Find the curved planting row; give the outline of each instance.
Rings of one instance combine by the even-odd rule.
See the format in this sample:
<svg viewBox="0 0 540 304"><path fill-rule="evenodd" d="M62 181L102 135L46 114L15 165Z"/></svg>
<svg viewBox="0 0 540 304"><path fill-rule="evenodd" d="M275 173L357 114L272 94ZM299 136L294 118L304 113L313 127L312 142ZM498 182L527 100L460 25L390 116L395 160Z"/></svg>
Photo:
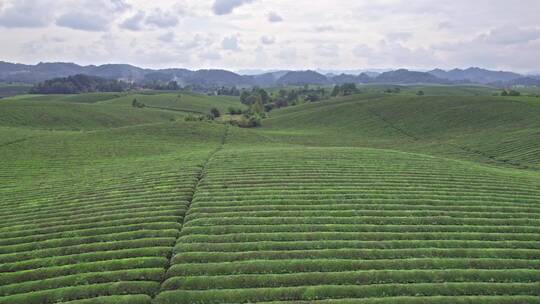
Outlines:
<svg viewBox="0 0 540 304"><path fill-rule="evenodd" d="M535 303L540 295L540 183L534 176L425 156L380 150L336 148L233 149L228 148L215 155L198 187L186 216L165 280L156 299L156 303L252 303L257 302L280 303L419 303Z"/></svg>
<svg viewBox="0 0 540 304"><path fill-rule="evenodd" d="M196 167L185 168L185 175L181 177L168 174L141 173L139 183L127 178L119 181L112 193L123 193L126 199L136 194L139 206L126 204L122 201L108 200L106 190L100 202L107 207L104 211L98 206L89 209L84 194L72 198L72 210L67 211L51 199L51 204L42 204L37 208L26 210L13 220L8 219L0 229L0 303L55 303L61 301L117 294L138 294L151 295L157 292L168 261L168 257L177 237L183 215L188 201L180 199L190 193L196 178ZM123 189L122 184L138 184L139 189L145 189L150 193L162 193L161 197L145 197L140 191L131 194L129 187ZM151 180L159 180L159 191ZM32 205L32 201L28 200L26 205ZM75 208L81 206L81 211Z"/></svg>
<svg viewBox="0 0 540 304"><path fill-rule="evenodd" d="M209 153L218 146L222 128L210 131L189 129L182 125L148 126L126 131L122 130L52 136L39 139L38 151L29 146L10 145L10 165L0 168L1 174L15 177L0 189L0 211L2 218L0 225L0 304L84 303L150 303L153 296L159 292L188 204L192 197L201 167ZM201 137L201 141L191 139L198 133ZM91 154L98 159L88 158Z"/></svg>

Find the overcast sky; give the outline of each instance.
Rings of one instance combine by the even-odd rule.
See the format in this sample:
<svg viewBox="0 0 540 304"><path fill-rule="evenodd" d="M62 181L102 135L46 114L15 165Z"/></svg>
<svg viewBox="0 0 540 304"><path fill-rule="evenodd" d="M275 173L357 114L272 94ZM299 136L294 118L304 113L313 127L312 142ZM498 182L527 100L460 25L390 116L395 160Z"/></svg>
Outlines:
<svg viewBox="0 0 540 304"><path fill-rule="evenodd" d="M25 63L36 63L42 61L68 61L82 64L127 63L147 67L225 68L234 70L255 68L264 69L357 69L402 67L419 69L464 67L475 66L524 72L540 72L540 0L261 0L0 0L0 60Z"/></svg>

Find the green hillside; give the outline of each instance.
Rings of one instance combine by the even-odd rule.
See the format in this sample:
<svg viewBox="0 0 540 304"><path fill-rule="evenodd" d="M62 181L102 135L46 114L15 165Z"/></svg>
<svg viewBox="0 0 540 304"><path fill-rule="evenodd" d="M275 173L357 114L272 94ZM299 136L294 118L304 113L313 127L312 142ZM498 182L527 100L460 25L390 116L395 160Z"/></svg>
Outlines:
<svg viewBox="0 0 540 304"><path fill-rule="evenodd" d="M490 168L414 154L371 149L331 148L248 149L239 150L227 148L215 155L203 183L199 185L175 248L175 254L157 303L244 303L374 297L423 296L453 295L462 300L461 296L505 294L537 296L540 276L538 260L540 256L539 179L532 179Z"/></svg>
<svg viewBox="0 0 540 304"><path fill-rule="evenodd" d="M183 120L186 115L193 114L208 114L214 106L225 114L228 107L242 108L243 106L236 98L207 96L179 93L126 94L112 93L91 93L76 95L24 95L0 100L0 105L2 109L0 113L0 127L21 127L56 130L89 130L157 123L178 120ZM145 108L135 108L131 105L134 98L145 104Z"/></svg>
<svg viewBox="0 0 540 304"><path fill-rule="evenodd" d="M184 122L189 113L208 113L211 108L243 107L236 98L178 93L160 93L113 95L108 93L61 96L19 96L0 100L0 212L0 303L140 304L191 303L505 303L540 303L540 103L533 97L495 97L481 89L462 87L434 87L424 96L416 96L417 87L408 87L398 94L386 94L375 88L366 93L273 110L260 128L243 129L215 122ZM144 108L132 108L133 98L148 106Z"/></svg>
<svg viewBox="0 0 540 304"><path fill-rule="evenodd" d="M207 96L190 93L163 93L161 94L138 94L130 95L120 98L107 101L107 103L114 104L131 105L133 99L145 104L145 106L163 109L167 109L179 112L201 114L208 114L211 108L215 107L219 109L221 113L226 113L229 107L244 108L237 97L219 96Z"/></svg>
<svg viewBox="0 0 540 304"><path fill-rule="evenodd" d="M453 157L518 168L540 168L540 103L521 97L510 98L487 96L482 97L464 96L418 96L379 94L364 94L323 102L281 109L272 113L272 118L267 121L268 133L287 141L317 146L323 145L342 146L376 147L396 149L449 157Z"/></svg>
<svg viewBox="0 0 540 304"><path fill-rule="evenodd" d="M134 298L128 297L126 304L141 298L145 301L160 288L160 281L177 236L182 218L193 192L202 164L209 154L217 148L224 131L217 126L206 124L167 123L82 133L72 132L59 132L0 147L4 164L0 172L4 182L0 194L2 198L2 217L0 245L0 303L55 303L68 300L110 295L135 294ZM118 303L114 297L111 303Z"/></svg>

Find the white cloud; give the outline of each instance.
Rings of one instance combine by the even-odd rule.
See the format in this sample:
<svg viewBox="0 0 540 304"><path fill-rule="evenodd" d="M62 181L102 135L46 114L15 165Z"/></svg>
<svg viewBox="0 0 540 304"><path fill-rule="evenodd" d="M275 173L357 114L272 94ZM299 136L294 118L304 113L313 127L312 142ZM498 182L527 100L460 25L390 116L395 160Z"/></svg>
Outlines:
<svg viewBox="0 0 540 304"><path fill-rule="evenodd" d="M506 45L519 43L523 43L535 40L540 39L540 28L520 28L509 26L504 26L506 27L501 27L491 30L486 34L480 36L479 39L480 39L488 43L492 43L497 44Z"/></svg>
<svg viewBox="0 0 540 304"><path fill-rule="evenodd" d="M168 43L172 42L174 41L176 37L175 33L171 32L168 32L164 34L159 36L158 39L163 42Z"/></svg>
<svg viewBox="0 0 540 304"><path fill-rule="evenodd" d="M80 1L66 0L59 0L54 2L58 4L56 26L85 31L101 31L106 32L110 30L113 22L120 16L132 8L125 0L84 0ZM55 12L51 11L47 13L51 15ZM40 0L44 2L51 0Z"/></svg>
<svg viewBox="0 0 540 304"><path fill-rule="evenodd" d="M323 43L325 44L321 44L316 48L316 52L319 56L324 57L330 57L335 58L339 56L339 48L336 44L328 43Z"/></svg>
<svg viewBox="0 0 540 304"><path fill-rule="evenodd" d="M72 13L67 13L59 17L56 21L56 25L61 27L65 27L78 30L91 31L103 31L107 30L110 22L110 20L103 16L98 14L86 13L80 13L74 12Z"/></svg>
<svg viewBox="0 0 540 304"><path fill-rule="evenodd" d="M277 56L281 61L284 64L288 65L292 64L296 61L297 57L297 49L293 47L288 47L281 50L280 50Z"/></svg>
<svg viewBox="0 0 540 304"><path fill-rule="evenodd" d="M206 51L208 52L204 52L199 55L199 58L204 60L215 61L222 59L222 57L219 52L213 51Z"/></svg>
<svg viewBox="0 0 540 304"><path fill-rule="evenodd" d="M353 48L353 53L357 58L362 59L365 64L371 66L381 66L381 65L393 67L420 68L430 68L438 65L439 61L434 51L423 48L412 49L398 42L382 40L372 46L364 44L359 44Z"/></svg>
<svg viewBox="0 0 540 304"><path fill-rule="evenodd" d="M262 41L260 42L266 45L270 45L275 43L276 41L277 40L273 37L267 36L262 36L260 40Z"/></svg>
<svg viewBox="0 0 540 304"><path fill-rule="evenodd" d="M184 14L180 11L176 14L157 8L149 12L148 14L142 11L138 11L133 15L130 16L120 23L119 27L126 29L134 31L139 31L144 30L150 28L171 28L177 26L179 22L179 16Z"/></svg>
<svg viewBox="0 0 540 304"><path fill-rule="evenodd" d="M451 22L449 21L441 21L443 22L438 23L437 27L439 30L452 29L456 26Z"/></svg>
<svg viewBox="0 0 540 304"><path fill-rule="evenodd" d="M391 41L400 42L404 42L410 40L413 36L413 34L408 32L394 32L386 35L387 39Z"/></svg>
<svg viewBox="0 0 540 304"><path fill-rule="evenodd" d="M0 27L15 28L29 28L42 27L48 25L53 17L47 12L52 8L45 3L37 1L25 0L19 0L17 1L10 1L0 2L1 6L0 7Z"/></svg>
<svg viewBox="0 0 540 304"><path fill-rule="evenodd" d="M114 10L117 11L121 12L126 11L132 8L132 6L124 0L110 0L110 3Z"/></svg>
<svg viewBox="0 0 540 304"><path fill-rule="evenodd" d="M366 68L446 68L474 66L521 71L540 70L540 62L537 58L540 47L540 20L537 15L540 5L539 0L520 0L517 6L515 2L504 0L438 0L436 4L431 0L375 0L371 1L341 0L330 3L326 1L182 0L0 0L0 46L0 59L8 61L31 63L41 61L71 61L96 64L111 62L121 62L158 67L169 67L180 63L188 68L217 67L233 69L244 68L288 68L301 69L322 67L335 69ZM285 18L287 28L268 21L278 21ZM62 37L59 43L54 37Z"/></svg>
<svg viewBox="0 0 540 304"><path fill-rule="evenodd" d="M206 38L198 34L196 34L196 35L189 39L184 38L182 39L180 44L176 45L175 47L182 50L193 50L206 45L208 46L212 44L212 43L211 39Z"/></svg>
<svg viewBox="0 0 540 304"><path fill-rule="evenodd" d="M215 0L212 9L215 15L226 15L232 13L234 9L248 3L254 2L256 0Z"/></svg>
<svg viewBox="0 0 540 304"><path fill-rule="evenodd" d="M168 12L166 12L158 8L159 9L154 9L148 16L145 21L146 24L154 26L160 28L164 28L173 27L177 25L179 21L177 16L172 14Z"/></svg>
<svg viewBox="0 0 540 304"><path fill-rule="evenodd" d="M226 50L235 51L240 51L241 49L239 45L239 41L237 37L235 36L231 36L229 37L225 37L222 42L222 48Z"/></svg>
<svg viewBox="0 0 540 304"><path fill-rule="evenodd" d="M145 16L145 12L139 11L138 12L123 21L120 25L121 28L123 28L135 31L142 30L142 24L144 20Z"/></svg>
<svg viewBox="0 0 540 304"><path fill-rule="evenodd" d="M282 22L283 20L283 19L280 15L275 12L270 12L269 14L268 12L267 18L269 22L274 23Z"/></svg>
<svg viewBox="0 0 540 304"><path fill-rule="evenodd" d="M336 28L332 26L328 25L320 25L313 28L318 32L332 32L336 31Z"/></svg>

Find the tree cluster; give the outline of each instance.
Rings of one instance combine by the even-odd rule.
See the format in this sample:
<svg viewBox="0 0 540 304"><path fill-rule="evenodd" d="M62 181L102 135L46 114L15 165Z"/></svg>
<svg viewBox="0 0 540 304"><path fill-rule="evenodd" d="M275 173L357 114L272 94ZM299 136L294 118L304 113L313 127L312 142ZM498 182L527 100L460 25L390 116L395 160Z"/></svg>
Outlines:
<svg viewBox="0 0 540 304"><path fill-rule="evenodd" d="M401 92L401 89L399 87L395 87L393 88L389 88L385 90L385 93L393 93L397 94Z"/></svg>
<svg viewBox="0 0 540 304"><path fill-rule="evenodd" d="M244 90L240 95L240 100L242 103L250 106L260 101L263 105L271 102L270 96L264 89L256 87L255 87L250 90Z"/></svg>
<svg viewBox="0 0 540 304"><path fill-rule="evenodd" d="M303 86L302 88L292 89L288 90L282 89L274 96L272 96L272 105L271 109L275 108L279 108L286 107L290 105L294 105L306 102L316 102L325 99L329 97L328 92L323 88L311 88L308 86Z"/></svg>
<svg viewBox="0 0 540 304"><path fill-rule="evenodd" d="M501 92L501 96L521 96L521 93L518 91L512 89L510 90L504 90Z"/></svg>
<svg viewBox="0 0 540 304"><path fill-rule="evenodd" d="M221 87L216 90L217 94L217 95L232 96L240 96L241 92L239 89L234 86L229 88L224 86L222 87Z"/></svg>
<svg viewBox="0 0 540 304"><path fill-rule="evenodd" d="M62 78L56 78L36 84L30 91L31 93L38 94L74 94L96 92L121 92L131 89L130 85L124 82L116 80L110 80L98 77L81 74Z"/></svg>
<svg viewBox="0 0 540 304"><path fill-rule="evenodd" d="M355 84L353 83L346 83L342 85L336 85L333 89L331 95L332 97L341 96L347 96L355 94L357 94L359 91Z"/></svg>
<svg viewBox="0 0 540 304"><path fill-rule="evenodd" d="M153 82L148 82L144 83L142 87L146 89L156 90L160 90L177 91L182 89L182 87L175 81L164 82L162 81L151 81Z"/></svg>
<svg viewBox="0 0 540 304"><path fill-rule="evenodd" d="M239 115L244 113L244 111L242 109L233 107L229 107L228 110L228 114L233 115Z"/></svg>

